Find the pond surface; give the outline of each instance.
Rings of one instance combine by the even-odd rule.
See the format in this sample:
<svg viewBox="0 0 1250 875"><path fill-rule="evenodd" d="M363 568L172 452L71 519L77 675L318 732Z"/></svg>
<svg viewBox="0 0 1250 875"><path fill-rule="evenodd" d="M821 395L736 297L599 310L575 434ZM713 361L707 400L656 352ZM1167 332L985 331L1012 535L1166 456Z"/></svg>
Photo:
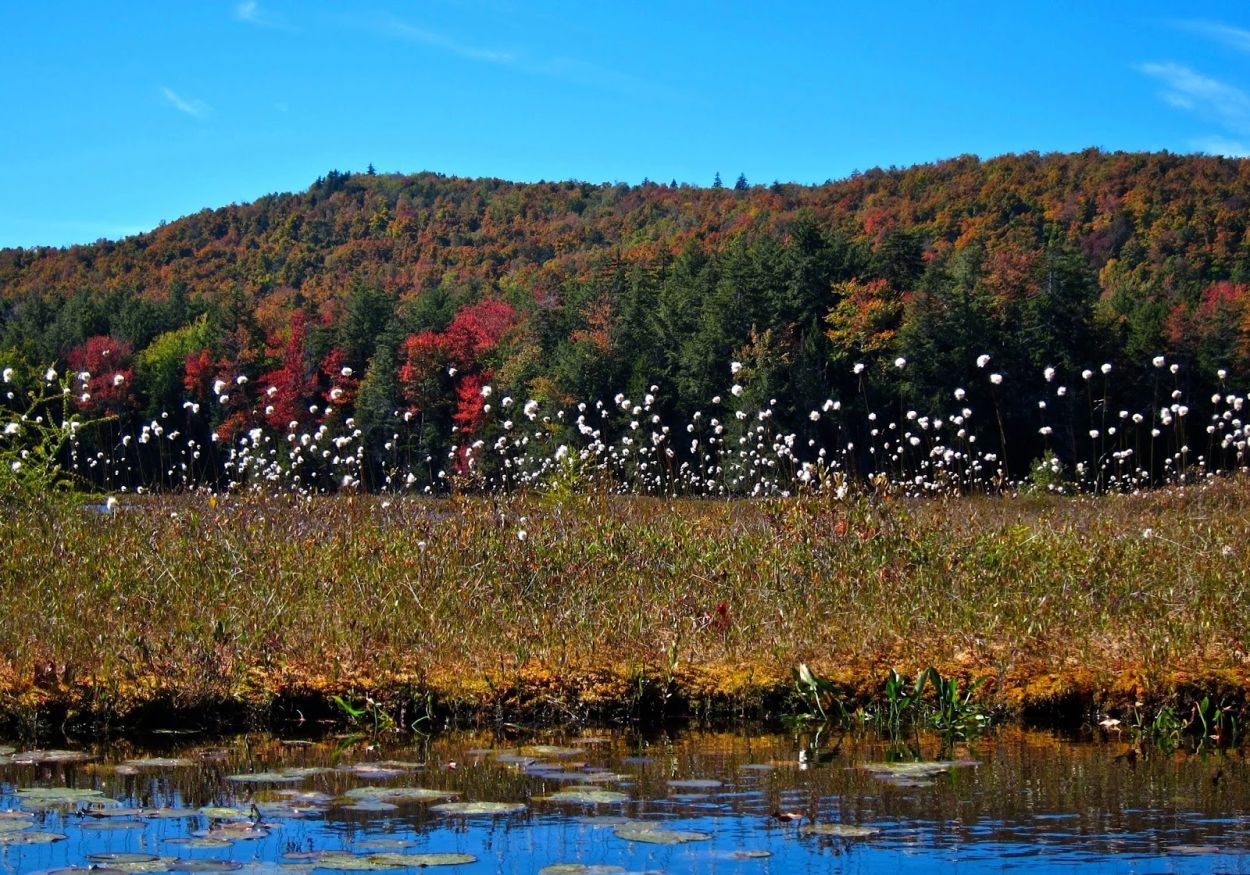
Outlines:
<svg viewBox="0 0 1250 875"><path fill-rule="evenodd" d="M1250 872L1250 778L1242 752L1130 756L1123 741L1078 742L1010 729L952 749L924 739L904 748L876 739L688 731L662 737L606 732L561 735L446 733L425 740L349 737L280 739L258 734L217 739L156 735L94 747L63 743L60 751L0 744L0 872L60 871L317 873L361 870L518 873L666 872L670 873L1067 872Z"/></svg>

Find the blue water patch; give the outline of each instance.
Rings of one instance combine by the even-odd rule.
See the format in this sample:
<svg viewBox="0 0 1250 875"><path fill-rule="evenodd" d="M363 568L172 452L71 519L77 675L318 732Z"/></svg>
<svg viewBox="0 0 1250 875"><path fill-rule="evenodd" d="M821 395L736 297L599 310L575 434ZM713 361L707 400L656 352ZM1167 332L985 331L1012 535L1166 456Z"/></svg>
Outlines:
<svg viewBox="0 0 1250 875"><path fill-rule="evenodd" d="M1185 873L1250 871L1250 791L1241 757L1216 753L1186 757L1149 755L1130 765L1106 744L1057 743L1051 736L1014 733L945 751L938 740L917 748L921 762L885 762L886 743L869 737L843 742L817 767L799 756L810 740L792 736L693 732L657 737L614 734L569 754L578 736L539 739L527 748L476 735L451 733L419 742L399 737L309 740L299 745L257 735L193 745L173 737L147 750L125 741L88 751L85 763L54 749L0 756L0 866L15 873L83 870L90 866L129 871L234 871L260 873L363 871L486 873L664 872L669 873L998 872Z"/></svg>

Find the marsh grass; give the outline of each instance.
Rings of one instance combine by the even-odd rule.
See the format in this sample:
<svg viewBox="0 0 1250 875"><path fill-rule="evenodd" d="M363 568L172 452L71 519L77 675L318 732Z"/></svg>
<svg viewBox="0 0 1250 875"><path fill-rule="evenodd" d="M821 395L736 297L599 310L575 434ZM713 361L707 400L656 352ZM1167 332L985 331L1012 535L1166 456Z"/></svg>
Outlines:
<svg viewBox="0 0 1250 875"><path fill-rule="evenodd" d="M189 709L244 707L260 720L282 701L375 703L401 726L436 713L485 718L565 719L689 713L767 715L803 706L792 681L795 665L807 663L848 706L881 700L889 671L913 678L930 666L965 691L975 681L978 705L1014 715L1131 711L1168 704L1185 713L1200 699L1241 709L1250 683L1246 646L1250 482L1220 479L1140 496L901 499L882 493L726 502L613 497L603 494L425 498L390 496L186 495L133 498L109 515L62 504L0 506L0 616L0 708L9 718L56 713L115 720L154 704Z"/></svg>

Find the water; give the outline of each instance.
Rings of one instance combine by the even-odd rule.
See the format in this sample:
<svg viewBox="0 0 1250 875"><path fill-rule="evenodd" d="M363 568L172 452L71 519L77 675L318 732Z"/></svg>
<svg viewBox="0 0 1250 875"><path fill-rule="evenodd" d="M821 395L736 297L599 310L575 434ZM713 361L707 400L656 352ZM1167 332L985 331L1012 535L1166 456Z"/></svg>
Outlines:
<svg viewBox="0 0 1250 875"><path fill-rule="evenodd" d="M537 736L448 733L416 742L363 736L284 740L257 734L219 739L159 735L92 748L64 743L91 756L87 762L59 762L55 754L0 755L0 870L19 874L93 865L123 871L331 872L386 864L443 863L433 870L452 873L534 873L554 864L617 866L617 871L686 873L1063 872L1078 864L1082 872L1193 873L1250 871L1250 784L1241 752L1129 756L1124 741L1078 742L1010 729L947 751L934 739L893 748L884 740L698 731L655 737L612 732ZM437 806L446 801L514 803L490 814L447 813ZM47 844L4 844L16 834L64 835ZM61 803L34 788L70 788L77 796ZM917 751L928 765L882 765L887 760L914 760ZM572 792L600 802L540 798ZM450 858L394 856L452 854Z"/></svg>

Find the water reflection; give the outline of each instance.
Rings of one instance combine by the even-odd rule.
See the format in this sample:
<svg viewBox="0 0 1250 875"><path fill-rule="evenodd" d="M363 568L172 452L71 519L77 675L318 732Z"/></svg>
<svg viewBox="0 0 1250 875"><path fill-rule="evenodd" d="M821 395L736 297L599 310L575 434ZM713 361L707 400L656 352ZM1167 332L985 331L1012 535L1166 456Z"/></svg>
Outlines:
<svg viewBox="0 0 1250 875"><path fill-rule="evenodd" d="M7 872L77 870L303 872L375 870L520 873L629 872L864 872L919 868L932 872L1055 871L1079 863L1086 871L1235 872L1250 870L1250 789L1241 752L1125 758L1115 741L1077 743L1047 734L1007 730L949 751L927 740L902 750L878 739L693 731L657 736L616 733L499 736L488 733L450 733L423 740L351 737L284 739L254 734L210 741L168 735L57 750L15 750L0 757L0 868Z"/></svg>

